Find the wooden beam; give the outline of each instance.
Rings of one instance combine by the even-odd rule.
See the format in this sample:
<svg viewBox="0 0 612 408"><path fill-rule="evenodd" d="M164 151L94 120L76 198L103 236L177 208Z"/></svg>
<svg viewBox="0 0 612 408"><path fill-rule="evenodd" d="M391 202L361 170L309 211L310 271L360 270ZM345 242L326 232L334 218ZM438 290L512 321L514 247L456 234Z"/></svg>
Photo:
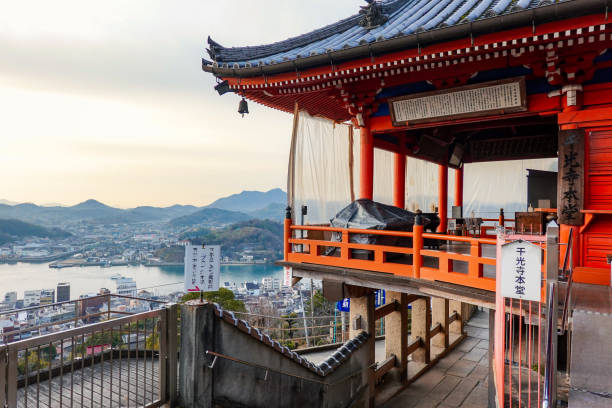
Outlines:
<svg viewBox="0 0 612 408"><path fill-rule="evenodd" d="M381 378L394 367L395 367L396 361L396 357L393 355L378 364L375 370L375 383L379 383Z"/></svg>
<svg viewBox="0 0 612 408"><path fill-rule="evenodd" d="M411 299L409 295L443 297L453 300L491 309L495 309L495 292L443 282L426 280L394 275L388 273L376 272L332 266L279 261L275 264L282 266L289 266L293 268L293 277L297 276L319 280L324 279L343 281L347 284L372 288L380 288L409 294L408 304L418 299Z"/></svg>
<svg viewBox="0 0 612 408"><path fill-rule="evenodd" d="M374 320L378 320L383 317L398 310L399 308L399 302L395 301L396 302L389 303L381 306L375 309L374 318Z"/></svg>
<svg viewBox="0 0 612 408"><path fill-rule="evenodd" d="M439 323L438 322L430 331L430 337L433 337L442 332L442 325Z"/></svg>
<svg viewBox="0 0 612 408"><path fill-rule="evenodd" d="M410 343L407 348L407 354L409 355L413 353L421 347L422 347L422 343L423 343L420 337L418 337Z"/></svg>

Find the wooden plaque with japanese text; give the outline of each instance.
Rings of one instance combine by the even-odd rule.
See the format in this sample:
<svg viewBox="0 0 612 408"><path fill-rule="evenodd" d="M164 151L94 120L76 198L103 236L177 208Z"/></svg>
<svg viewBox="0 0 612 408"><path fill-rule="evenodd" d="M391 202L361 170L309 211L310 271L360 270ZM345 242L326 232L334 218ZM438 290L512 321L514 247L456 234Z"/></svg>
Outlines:
<svg viewBox="0 0 612 408"><path fill-rule="evenodd" d="M388 99L392 122L394 126L405 126L413 124L493 115L526 111L527 105L525 77L519 77L458 87L445 90L441 90L409 95Z"/></svg>
<svg viewBox="0 0 612 408"><path fill-rule="evenodd" d="M558 198L557 202L558 222L560 224L579 226L583 224L583 215L581 211L584 209L584 149L585 135L584 130L579 129L571 130L559 131L558 184Z"/></svg>

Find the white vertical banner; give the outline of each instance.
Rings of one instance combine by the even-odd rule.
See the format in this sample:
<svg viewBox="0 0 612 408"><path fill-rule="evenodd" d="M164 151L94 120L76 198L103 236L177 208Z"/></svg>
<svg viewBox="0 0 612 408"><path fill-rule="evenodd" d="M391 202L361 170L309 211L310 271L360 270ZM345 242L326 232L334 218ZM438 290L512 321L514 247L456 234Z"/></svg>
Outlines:
<svg viewBox="0 0 612 408"><path fill-rule="evenodd" d="M292 268L290 267L284 267L283 274L283 285L286 286L291 286L292 282Z"/></svg>
<svg viewBox="0 0 612 408"><path fill-rule="evenodd" d="M503 297L539 302L541 299L542 272L541 274L542 262L542 249L538 246L526 241L519 240L508 243L502 246L501 261L502 270L501 283L501 292Z"/></svg>
<svg viewBox="0 0 612 408"><path fill-rule="evenodd" d="M206 292L219 290L221 249L219 245L206 246L208 245L196 245L188 244L185 248L184 268L185 288L185 292L198 292L202 291Z"/></svg>

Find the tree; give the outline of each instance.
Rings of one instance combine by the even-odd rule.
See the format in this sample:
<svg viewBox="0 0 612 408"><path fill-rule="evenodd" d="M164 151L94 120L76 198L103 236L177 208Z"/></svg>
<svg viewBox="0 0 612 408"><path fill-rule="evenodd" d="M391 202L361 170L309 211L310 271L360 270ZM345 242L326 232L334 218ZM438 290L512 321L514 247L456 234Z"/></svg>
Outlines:
<svg viewBox="0 0 612 408"><path fill-rule="evenodd" d="M321 291L316 291L313 296L314 316L328 316L332 314L336 305L332 302L328 301L323 295ZM305 303L305 314L309 314L311 310L311 299L307 299Z"/></svg>
<svg viewBox="0 0 612 408"><path fill-rule="evenodd" d="M294 311L291 314L281 316L285 319L283 323L283 328L288 328L287 335L290 339L293 338L294 332L294 327L298 324L297 315Z"/></svg>
<svg viewBox="0 0 612 408"><path fill-rule="evenodd" d="M225 310L239 312L246 312L246 307L242 301L235 299L235 295L232 291L225 288L220 288L218 291L204 292L203 296L206 301L217 303ZM181 300L183 302L200 299L200 292L192 292L183 296Z"/></svg>

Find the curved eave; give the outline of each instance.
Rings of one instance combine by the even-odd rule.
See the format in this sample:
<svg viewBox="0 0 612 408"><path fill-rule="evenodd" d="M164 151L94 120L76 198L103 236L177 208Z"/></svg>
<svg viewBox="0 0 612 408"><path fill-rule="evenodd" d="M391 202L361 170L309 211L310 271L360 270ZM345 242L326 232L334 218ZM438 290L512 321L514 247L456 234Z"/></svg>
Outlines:
<svg viewBox="0 0 612 408"><path fill-rule="evenodd" d="M612 0L573 0L515 12L494 17L461 24L408 35L317 55L293 60L271 65L265 65L247 68L229 68L215 67L203 60L202 69L217 76L226 77L252 77L266 75L273 75L338 63L369 57L451 41L463 38L471 38L486 34L533 25L534 27L541 24L599 13L607 13L608 6L612 5Z"/></svg>

